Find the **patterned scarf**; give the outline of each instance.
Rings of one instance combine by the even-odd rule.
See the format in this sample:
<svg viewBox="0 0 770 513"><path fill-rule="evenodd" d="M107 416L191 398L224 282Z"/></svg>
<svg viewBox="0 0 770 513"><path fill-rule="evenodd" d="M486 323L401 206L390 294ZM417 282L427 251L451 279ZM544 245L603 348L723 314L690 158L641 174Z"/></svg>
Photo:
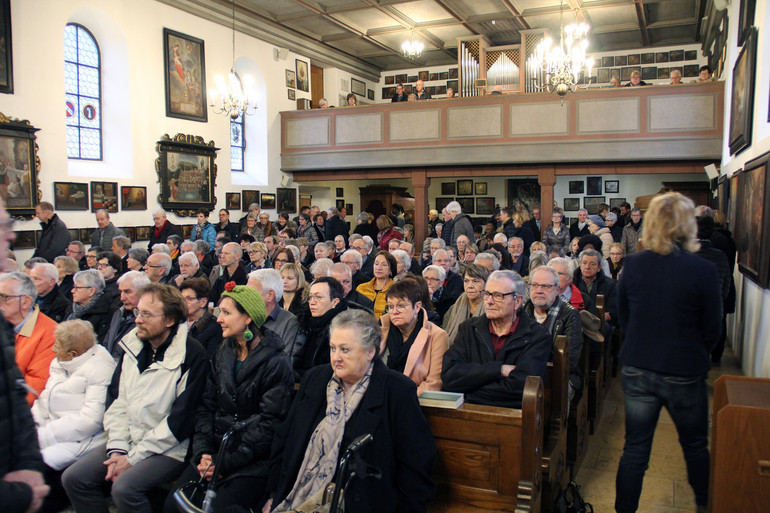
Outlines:
<svg viewBox="0 0 770 513"><path fill-rule="evenodd" d="M311 511L322 504L324 492L334 477L346 422L349 420L359 405L369 386L373 366L371 362L363 378L353 386L347 398L341 380L334 375L328 383L326 389L327 408L326 415L313 432L306 450L300 470L291 491L283 502L275 508L275 512L296 511L294 510Z"/></svg>
<svg viewBox="0 0 770 513"><path fill-rule="evenodd" d="M548 311L546 320L543 325L547 329L549 333L553 334L558 317L561 310L562 300L558 297L554 304L550 307Z"/></svg>
<svg viewBox="0 0 770 513"><path fill-rule="evenodd" d="M86 305L81 305L77 303L72 302L72 313L68 316L67 320L80 319L84 315L90 311L101 299L103 295L103 292L98 292Z"/></svg>

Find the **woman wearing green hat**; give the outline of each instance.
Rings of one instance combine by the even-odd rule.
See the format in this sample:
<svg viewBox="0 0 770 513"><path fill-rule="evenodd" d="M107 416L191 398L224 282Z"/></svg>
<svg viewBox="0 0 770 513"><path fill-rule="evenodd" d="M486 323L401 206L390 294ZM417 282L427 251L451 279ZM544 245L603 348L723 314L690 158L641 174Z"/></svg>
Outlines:
<svg viewBox="0 0 770 513"><path fill-rule="evenodd" d="M179 486L204 477L210 481L216 471L218 477L214 510L220 511L231 505L258 504L262 501L267 481L270 451L274 430L284 419L289 408L294 381L290 359L282 353L282 342L273 332L260 329L266 318L266 308L262 296L254 289L228 282L219 303L220 313L217 322L221 325L224 341L217 351L197 416L193 440L191 464L178 480ZM236 423L241 427L230 438L224 454L219 450L223 435ZM170 494L166 504L166 511L177 511Z"/></svg>

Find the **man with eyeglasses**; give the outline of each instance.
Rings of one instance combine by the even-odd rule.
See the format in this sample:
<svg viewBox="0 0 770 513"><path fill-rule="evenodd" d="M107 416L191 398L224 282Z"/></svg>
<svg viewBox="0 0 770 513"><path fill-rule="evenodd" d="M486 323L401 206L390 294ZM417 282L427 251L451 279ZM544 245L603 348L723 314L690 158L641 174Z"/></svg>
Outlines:
<svg viewBox="0 0 770 513"><path fill-rule="evenodd" d="M34 265L30 273L30 277L35 284L38 294L37 304L42 312L56 322L62 322L65 318L67 310L71 303L71 297L68 298L61 294L58 284L59 274L54 264L45 263L39 263Z"/></svg>
<svg viewBox="0 0 770 513"><path fill-rule="evenodd" d="M530 299L525 305L524 310L529 317L547 329L551 334L553 341L557 336L566 335L569 351L569 404L578 391L582 390L583 377L580 368L579 362L583 344L582 324L578 310L562 300L559 296L560 275L553 267L539 267L533 271L530 277Z"/></svg>
<svg viewBox="0 0 770 513"><path fill-rule="evenodd" d="M168 280L172 265L170 256L164 253L154 253L149 256L145 265L144 268L145 273L152 283L165 284Z"/></svg>
<svg viewBox="0 0 770 513"><path fill-rule="evenodd" d="M328 272L329 276L339 281L343 288L344 292L344 298L350 308L355 308L368 311L373 314L374 306L374 302L370 299L359 292L353 289L353 275L350 267L341 261L332 265Z"/></svg>
<svg viewBox="0 0 770 513"><path fill-rule="evenodd" d="M350 239L350 247L361 255L362 259L359 269L364 276L369 278L365 281L369 281L374 277L373 272L374 256L369 255L373 245L373 240L371 245L367 242L365 238L359 235L355 236Z"/></svg>
<svg viewBox="0 0 770 513"><path fill-rule="evenodd" d="M182 282L187 279L194 278L208 278L202 271L198 259L193 252L183 254L178 258L180 272L169 280L169 283L179 288Z"/></svg>
<svg viewBox="0 0 770 513"><path fill-rule="evenodd" d="M222 273L215 281L211 290L210 300L216 305L219 301L221 293L225 290L225 284L229 282L233 281L238 285L246 285L249 280L242 262L243 251L239 244L234 242L230 242L225 244L219 256L219 262Z"/></svg>
<svg viewBox="0 0 770 513"><path fill-rule="evenodd" d="M282 299L284 290L283 279L280 272L274 269L260 269L249 272L247 286L259 292L265 303L267 317L262 327L271 331L276 334L283 344L283 353L294 360L296 343L299 333L299 324L295 315L281 307L279 303Z"/></svg>
<svg viewBox="0 0 770 513"><path fill-rule="evenodd" d="M342 254L340 258L341 263L345 264L351 270L352 276L352 288L355 289L361 284L371 280L372 278L367 276L361 269L363 261L363 257L361 256L360 252L355 249L349 249Z"/></svg>
<svg viewBox="0 0 770 513"><path fill-rule="evenodd" d="M120 294L120 300L122 305L113 315L106 335L102 342L105 347L117 361L124 351L118 342L135 327L135 310L138 306L139 296L138 292L143 287L150 284L150 280L145 274L138 271L128 271L118 279L118 286Z"/></svg>
<svg viewBox="0 0 770 513"><path fill-rule="evenodd" d="M238 224L230 222L230 213L228 209L220 209L219 214L219 222L215 226L216 232L224 231L228 233L233 241L237 240L240 234Z"/></svg>
<svg viewBox="0 0 770 513"><path fill-rule="evenodd" d="M85 257L86 253L85 245L80 241L71 241L67 248L66 256L70 257L78 261L80 271L88 269L87 261Z"/></svg>
<svg viewBox="0 0 770 513"><path fill-rule="evenodd" d="M442 372L443 390L465 393L465 402L512 408L521 408L522 396L527 376L539 376L544 380L553 345L551 336L545 328L534 321L527 315L519 315L527 293L526 285L519 275L510 271L495 271L489 276L483 294L484 298L485 314L471 319L461 324L453 346L445 353Z"/></svg>
<svg viewBox="0 0 770 513"><path fill-rule="evenodd" d="M111 495L118 511L152 511L146 492L160 484L176 479L183 470L196 415L207 376L208 359L204 347L188 334L186 304L178 289L166 285L150 284L140 290L135 328L119 342L125 351L119 362L108 395L104 423L106 443L96 447L67 469L62 476L62 483L75 511L108 511L103 491L105 481L112 482Z"/></svg>
<svg viewBox="0 0 770 513"><path fill-rule="evenodd" d="M294 364L295 381L299 382L306 371L315 365L330 364L329 327L333 318L348 308L344 298L344 291L342 286L336 279L329 277L322 277L317 279L311 284L308 299L309 318L300 318L300 326L305 338L304 344L299 348L299 338L294 351L296 357Z"/></svg>

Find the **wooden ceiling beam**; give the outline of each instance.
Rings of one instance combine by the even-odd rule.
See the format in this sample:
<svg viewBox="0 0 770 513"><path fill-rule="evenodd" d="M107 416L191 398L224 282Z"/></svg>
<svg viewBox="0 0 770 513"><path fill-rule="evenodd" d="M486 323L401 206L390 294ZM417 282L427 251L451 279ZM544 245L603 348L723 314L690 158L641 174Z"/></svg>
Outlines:
<svg viewBox="0 0 770 513"><path fill-rule="evenodd" d="M644 4L644 0L635 0L634 4L636 12L638 24L643 46L647 48L650 44L650 40Z"/></svg>

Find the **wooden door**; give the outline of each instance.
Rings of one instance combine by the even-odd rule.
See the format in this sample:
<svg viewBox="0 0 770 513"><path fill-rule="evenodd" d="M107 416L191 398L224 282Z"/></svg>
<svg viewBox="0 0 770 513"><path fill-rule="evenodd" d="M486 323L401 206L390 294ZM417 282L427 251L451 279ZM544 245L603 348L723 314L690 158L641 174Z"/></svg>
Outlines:
<svg viewBox="0 0 770 513"><path fill-rule="evenodd" d="M312 108L318 108L319 102L324 96L324 85L323 68L311 64L310 76L311 80L311 90Z"/></svg>

